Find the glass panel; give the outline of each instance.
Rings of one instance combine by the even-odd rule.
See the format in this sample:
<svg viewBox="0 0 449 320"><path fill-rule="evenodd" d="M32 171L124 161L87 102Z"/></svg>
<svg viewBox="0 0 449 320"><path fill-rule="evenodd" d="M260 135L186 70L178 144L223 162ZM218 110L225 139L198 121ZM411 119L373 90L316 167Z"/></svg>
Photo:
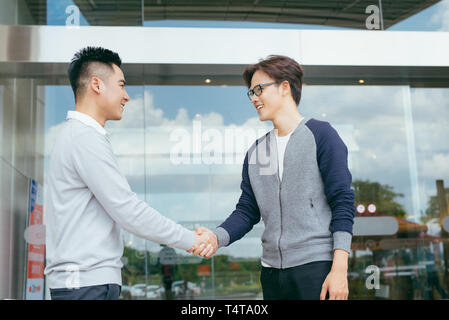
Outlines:
<svg viewBox="0 0 449 320"><path fill-rule="evenodd" d="M369 3L362 1L349 4L339 1L328 1L312 6L306 2L292 2L266 5L262 2L233 2L224 6L220 3L209 2L200 5L187 1L168 2L160 0L125 1L35 0L11 0L0 2L0 24L51 25L59 25L80 26L84 25L107 26L190 27L297 29L341 29L419 31L449 31L449 24L446 18L449 11L449 0L445 0L434 3L423 1L408 2L376 1Z"/></svg>
<svg viewBox="0 0 449 320"><path fill-rule="evenodd" d="M426 274L428 280L421 283L425 293L422 298L429 299L448 298L448 265L449 253L448 242L449 220L445 219L448 215L449 183L449 143L447 137L449 126L449 89L419 89L412 89L411 96L411 103L413 112L416 153L418 171L419 193L419 198L421 221L427 225L428 229L426 239L431 243L423 252L423 266L422 273Z"/></svg>
<svg viewBox="0 0 449 320"><path fill-rule="evenodd" d="M4 92L4 86L0 84L0 157L3 157L3 110Z"/></svg>
<svg viewBox="0 0 449 320"><path fill-rule="evenodd" d="M73 0L46 0L46 15L45 20L41 20L42 24L51 25L83 26L96 25L96 23L88 22L84 16L83 13ZM37 14L35 16L40 18L37 19L43 19Z"/></svg>
<svg viewBox="0 0 449 320"><path fill-rule="evenodd" d="M303 115L330 122L337 130L349 149L349 163L356 195L356 204L363 204L366 210L357 214L357 219L390 216L398 223L398 231L391 235L356 234L353 239L349 270L350 299L439 299L446 296L447 286L445 263L447 251L439 222L441 199L448 196L446 161L449 154L449 147L441 138L447 134L448 89L412 89L395 86L361 86L305 86L299 110ZM259 122L246 96L246 88L221 86L127 86L131 99L120 122L108 122L107 127L120 168L139 197L166 216L192 229L200 225L213 229L232 212L240 194L241 169L244 153L253 141L271 128L271 124ZM229 247L220 249L212 259L202 259L177 249L173 250L122 231L125 246L124 257L122 299L262 299L260 281L261 233L264 225L258 224L249 234ZM50 150L58 127L74 104L70 86L45 86L46 122L46 156ZM368 212L368 204L376 205L376 212ZM418 183L415 191L414 176Z"/></svg>
<svg viewBox="0 0 449 320"><path fill-rule="evenodd" d="M201 225L210 228L215 228L233 211L240 195L241 170L244 156L248 148L256 138L270 130L259 122L253 109L246 96L246 87L210 86L145 86L145 122L146 156L145 161L147 176L146 183L149 203L163 214L191 229ZM161 274L157 276L165 286L166 293L171 288L171 295L163 298L183 299L187 298L206 299L234 299L241 297L252 299L262 296L259 277L261 247L259 235L251 233L239 242L221 250L212 259L203 259L175 249L177 264L175 269L161 263L161 253L164 249L154 244L150 245L150 256L159 258ZM181 285L188 282L187 289Z"/></svg>
<svg viewBox="0 0 449 320"><path fill-rule="evenodd" d="M105 128L110 135L111 143L120 169L127 179L132 190L137 194L140 199L145 200L145 186L144 143L143 110L143 86L127 86L127 91L131 99L127 105L121 121L107 121ZM122 271L123 286L121 299L131 298L129 294L132 291L136 298L144 298L145 294L143 290L149 282L149 263L146 245L146 241L122 230L122 236L125 247L122 261L124 265ZM45 90L45 103L46 109L45 116L45 173L48 169L50 154L60 127L65 121L67 112L74 109L75 105L71 86L58 86L46 85ZM149 291L146 296L152 296Z"/></svg>
<svg viewBox="0 0 449 320"><path fill-rule="evenodd" d="M423 1L416 2L412 4L404 2L400 3L392 1L374 1L370 2L360 1L349 4L339 1L318 2L319 8L315 5L311 7L307 2L298 2L282 3L280 8L266 5L262 2L239 3L235 2L225 7L212 4L201 8L208 10L200 11L198 7L173 3L162 6L161 1L145 0L144 21L144 26L151 27L182 27L205 28L257 28L280 29L325 29L342 30L346 29L412 31L449 31L449 23L447 17L449 10L449 0L445 0L430 4ZM283 15L284 12L289 14Z"/></svg>
<svg viewBox="0 0 449 320"><path fill-rule="evenodd" d="M95 26L142 26L142 5L141 1L102 1L92 0L88 1L72 0L4 0L0 2L0 24L15 25L51 25L84 26L88 25Z"/></svg>
<svg viewBox="0 0 449 320"><path fill-rule="evenodd" d="M387 30L398 31L440 31L449 32L449 20L447 19L449 12L449 0L443 0L421 11L398 23L387 29ZM392 6L395 4L391 1L388 5Z"/></svg>
<svg viewBox="0 0 449 320"><path fill-rule="evenodd" d="M407 115L408 110L406 100L409 91L408 87L362 86L305 86L303 93L303 100L300 106L300 112L321 120L328 121L336 128L349 150L349 165L353 178L353 187L355 191L355 204L364 206L357 214L357 218L360 222L373 217L394 217L383 224L381 230L388 230L391 224L398 224L398 229L394 234L374 235L372 227L366 232L358 233L355 223L349 269L350 299L414 299L414 290L422 292L417 283L426 280L420 272L424 262L422 252L428 245L424 238L426 226L419 222L414 199L413 181L412 177L416 175L416 163L410 160L414 158L414 150L408 147L413 143L413 131Z"/></svg>

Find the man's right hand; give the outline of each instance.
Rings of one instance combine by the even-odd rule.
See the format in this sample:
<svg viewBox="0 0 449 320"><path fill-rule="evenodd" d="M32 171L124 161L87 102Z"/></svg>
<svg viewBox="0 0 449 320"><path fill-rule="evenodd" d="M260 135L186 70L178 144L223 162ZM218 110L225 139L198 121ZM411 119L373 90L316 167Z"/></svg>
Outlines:
<svg viewBox="0 0 449 320"><path fill-rule="evenodd" d="M195 231L195 241L193 247L186 252L193 252L194 256L198 255L202 256L206 258L210 258L218 249L218 240L216 235L210 230L204 227L198 227Z"/></svg>

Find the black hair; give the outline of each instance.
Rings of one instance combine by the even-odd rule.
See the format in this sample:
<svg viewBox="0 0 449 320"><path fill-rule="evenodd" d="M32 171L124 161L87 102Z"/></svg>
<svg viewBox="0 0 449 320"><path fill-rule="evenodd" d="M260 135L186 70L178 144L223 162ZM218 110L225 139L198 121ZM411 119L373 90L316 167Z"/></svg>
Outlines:
<svg viewBox="0 0 449 320"><path fill-rule="evenodd" d="M256 71L261 70L265 72L269 76L279 83L285 80L288 81L291 89L292 97L296 104L298 106L301 98L303 79L304 74L303 67L298 62L291 58L279 55L270 55L266 60L260 60L257 64L250 65L246 68L243 74L243 78L248 88L250 88L253 75Z"/></svg>
<svg viewBox="0 0 449 320"><path fill-rule="evenodd" d="M97 66L102 65L106 67L108 71L112 71L113 69L112 65L114 64L118 67L120 67L122 62L118 54L110 50L100 47L86 47L77 52L72 59L68 69L68 74L71 86L76 100L83 92L83 90L92 76L99 76L96 72L98 68L89 67L93 65Z"/></svg>

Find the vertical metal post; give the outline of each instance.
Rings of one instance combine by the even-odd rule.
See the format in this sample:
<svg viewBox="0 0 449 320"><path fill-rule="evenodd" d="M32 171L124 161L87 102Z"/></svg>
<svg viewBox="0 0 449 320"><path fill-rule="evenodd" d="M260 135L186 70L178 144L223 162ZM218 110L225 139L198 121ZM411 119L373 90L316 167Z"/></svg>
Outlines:
<svg viewBox="0 0 449 320"><path fill-rule="evenodd" d="M214 256L212 256L211 259L211 268L212 282L213 298L214 300L216 297L215 280L214 267Z"/></svg>
<svg viewBox="0 0 449 320"><path fill-rule="evenodd" d="M144 0L141 0L141 25L144 26Z"/></svg>
<svg viewBox="0 0 449 320"><path fill-rule="evenodd" d="M444 283L447 289L449 286L449 276L448 272L449 252L449 245L447 241L449 234L443 227L443 222L444 218L448 215L448 204L447 199L445 194L444 181L442 180L436 180L437 194L438 201L439 205L440 220L441 232L441 237L443 245L444 269Z"/></svg>
<svg viewBox="0 0 449 320"><path fill-rule="evenodd" d="M147 297L148 281L149 281L148 274L148 265L149 267L148 261L148 257L147 244L148 240L144 240L145 246L145 284L146 284L144 292L145 292L145 298L144 298L146 301Z"/></svg>
<svg viewBox="0 0 449 320"><path fill-rule="evenodd" d="M379 0L379 6L380 16L381 30L384 30L383 15L382 4L382 0Z"/></svg>

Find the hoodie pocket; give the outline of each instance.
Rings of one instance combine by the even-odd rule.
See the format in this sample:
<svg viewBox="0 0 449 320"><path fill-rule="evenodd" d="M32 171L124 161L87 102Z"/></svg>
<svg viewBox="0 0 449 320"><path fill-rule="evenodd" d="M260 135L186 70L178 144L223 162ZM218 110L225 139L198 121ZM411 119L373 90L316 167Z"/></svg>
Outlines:
<svg viewBox="0 0 449 320"><path fill-rule="evenodd" d="M321 230L323 227L319 216L320 212L318 206L317 208L317 203L313 198L309 198L309 206L308 210L309 216L309 221L311 225L313 230Z"/></svg>

